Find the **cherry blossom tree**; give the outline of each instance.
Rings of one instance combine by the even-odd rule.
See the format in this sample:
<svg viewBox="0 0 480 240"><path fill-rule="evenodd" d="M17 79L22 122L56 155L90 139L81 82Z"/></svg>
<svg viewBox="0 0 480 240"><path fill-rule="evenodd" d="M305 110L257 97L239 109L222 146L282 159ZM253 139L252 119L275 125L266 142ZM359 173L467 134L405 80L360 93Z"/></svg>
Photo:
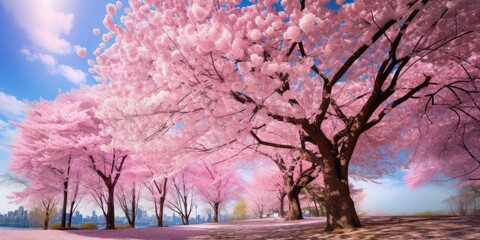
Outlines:
<svg viewBox="0 0 480 240"><path fill-rule="evenodd" d="M106 200L104 196L104 198L107 209L105 217L106 217L106 229L114 229L115 227L114 210L115 202L114 198L115 194L115 188L121 175L122 171L124 171L124 165L128 155L123 153L117 154L114 149L111 158L100 157L96 157L92 154L87 156L91 161L91 165L94 171L99 177L102 181L105 186L106 194Z"/></svg>
<svg viewBox="0 0 480 240"><path fill-rule="evenodd" d="M189 225L189 219L195 203L194 192L194 187L191 181L190 177L186 171L181 171L171 178L168 191L167 202L167 207L176 213L181 217L183 225Z"/></svg>
<svg viewBox="0 0 480 240"><path fill-rule="evenodd" d="M303 219L300 203L299 195L305 186L314 181L320 172L320 166L314 163L303 161L297 156L293 155L291 151L278 151L278 150L273 153L262 152L261 154L269 158L277 167L281 174L280 175L282 182L282 188L274 191L281 195L283 190L288 201L288 214L285 219L288 220L296 220ZM276 197L281 197L282 195ZM281 202L283 202L282 198Z"/></svg>
<svg viewBox="0 0 480 240"><path fill-rule="evenodd" d="M92 173L90 176L90 181L88 181L88 185L90 186L89 191L90 189L90 194L94 201L98 206L101 210L105 220L107 219L107 213L108 209L107 205L108 199L108 193L101 179L98 175Z"/></svg>
<svg viewBox="0 0 480 240"><path fill-rule="evenodd" d="M262 219L265 214L273 213L275 206L275 192L269 191L262 189L251 187L245 196L245 200L247 201L247 208L251 216Z"/></svg>
<svg viewBox="0 0 480 240"><path fill-rule="evenodd" d="M287 197L289 203L289 207L288 214L285 220L294 220L303 219L301 212L300 202L299 197L301 190L317 177L319 173L319 166L314 163L304 163L311 165L308 167L304 166L301 160L293 160L292 166L285 166L285 159L277 155L274 161L279 167L283 174L286 187Z"/></svg>
<svg viewBox="0 0 480 240"><path fill-rule="evenodd" d="M96 174L103 184L104 188L98 188L94 190L97 202L102 206L106 206L106 210L104 214L106 222L106 229L115 229L115 190L121 175L128 171L134 164L133 160L127 161L130 152L121 147L117 146L110 135L106 134L102 129L103 126L108 125L108 121L102 118L98 108L105 99L102 95L109 93L108 86L97 85L83 90L79 96L80 100L88 109L87 113L90 119L89 125L83 127L83 131L90 134L85 137L78 140L79 144L84 161L81 162L85 168L93 170L93 173ZM98 183L98 179L90 178L94 183Z"/></svg>
<svg viewBox="0 0 480 240"><path fill-rule="evenodd" d="M279 203L278 208L278 212L280 217L285 217L285 211L284 206L287 193L285 189L283 177L277 166L274 166L274 164L268 164L264 161L256 160L256 164L253 165L256 166L250 170L254 171L251 182L256 183L253 187L258 189L262 189L268 192L272 192L275 196Z"/></svg>
<svg viewBox="0 0 480 240"><path fill-rule="evenodd" d="M419 140L417 145L411 153L413 161L407 170L406 181L411 187L416 187L433 180L455 180L469 182L480 180L480 147L479 143L480 125L480 107L473 108L461 109L465 106L459 105L460 110L456 109L446 113L429 113L429 117L430 125L420 127L411 133L419 136ZM467 120L459 118L461 116L467 117ZM417 159L423 159L423 161L414 161ZM480 101L480 96L476 98Z"/></svg>
<svg viewBox="0 0 480 240"><path fill-rule="evenodd" d="M75 177L79 177L87 171L92 171L100 177L107 189L107 228L114 228L114 188L123 170L127 154L120 149L115 149L109 135L101 135L100 126L105 122L95 115L98 104L102 99L100 95L104 88L100 87L87 87L67 93L62 93L52 102L42 100L36 103L32 103L26 114L25 120L17 124L20 133L12 145L12 158L11 167L12 171L27 178L36 189L49 189L63 193L62 217L61 226L65 228L68 197L69 191L74 191L73 196L78 196L77 187L80 179L76 179L75 184L72 188L70 180ZM72 197L70 210L75 205L76 199ZM92 179L84 179L88 181Z"/></svg>
<svg viewBox="0 0 480 240"><path fill-rule="evenodd" d="M192 178L197 191L201 199L209 204L213 209L214 214L213 221L215 223L219 221L219 215L221 207L228 201L236 198L241 195L242 187L243 184L241 179L237 174L237 170L234 165L230 162L217 163L209 161L204 161L204 162L191 166L190 174L192 174Z"/></svg>
<svg viewBox="0 0 480 240"><path fill-rule="evenodd" d="M78 159L77 137L83 134L82 125L86 119L80 103L74 100L73 93L60 95L55 101L48 101L42 100L35 103L30 103L29 107L26 111L25 117L21 122L16 123L19 133L11 146L12 150L11 168L15 174L20 174L35 184L43 183L47 187L58 190L63 196L61 218L61 227L66 228L66 222L67 204L70 198L71 207L69 211L72 211L78 196L78 186L81 176L76 163ZM28 166L23 163L30 162ZM30 174L33 172L39 172L36 174ZM69 196L69 192L73 194Z"/></svg>
<svg viewBox="0 0 480 240"><path fill-rule="evenodd" d="M134 182L127 186L121 186L118 192L117 190L116 197L119 205L124 213L130 227L135 228L135 222L139 205L140 196L141 190L141 185Z"/></svg>
<svg viewBox="0 0 480 240"><path fill-rule="evenodd" d="M215 143L224 144L235 138L247 137L254 130L261 130L271 121L288 123L295 127L295 133L302 132L305 141L315 146L320 156L316 162L323 170L327 216L327 230L361 226L349 190L349 165L355 163L357 171L376 169L377 176L391 171L390 166L380 161L387 155L393 156L403 148L412 147L419 135L409 136L412 127L408 121L417 121L421 124L430 124L422 114L434 108L439 99L447 100L435 111L444 112L457 105L455 95L462 92L474 93L478 85L479 26L476 21L480 2L473 0L438 0L357 1L331 8L325 6L327 0L282 0L279 6L274 0L259 1L242 9L236 6L240 1L227 0L215 1L171 1L132 0L125 16L115 23L113 16L119 6L109 4L103 23L108 30L103 40L116 39L109 48L95 50L96 62L90 61L92 72L97 73L99 81L110 81L157 93L167 91L180 100L172 103L181 103L183 112L192 114L189 119L206 119L212 127L225 129L226 133ZM254 140L261 144L279 148L302 149L297 145L270 141L258 133ZM206 114L209 118L194 118L200 114ZM449 94L455 97L443 98Z"/></svg>
<svg viewBox="0 0 480 240"><path fill-rule="evenodd" d="M86 194L87 192L87 188L83 186L82 187L81 180L82 180L81 175L78 171L71 179L72 184L73 188L69 198L70 205L69 210L69 217L67 227L70 228L72 227L72 220L73 216L81 201Z"/></svg>
<svg viewBox="0 0 480 240"><path fill-rule="evenodd" d="M258 154L266 157L275 164L280 172L283 183L283 188L286 193L289 209L285 220L296 220L303 219L300 203L299 196L303 188L315 179L321 171L320 165L317 160L303 161L307 159L319 158L315 152L309 148L303 138L302 134L297 133L288 125L281 123L271 123L265 127L262 136L278 142L282 139L288 138L288 142L294 146L300 146L300 149L294 150L277 149L270 146L264 146L260 143L255 149ZM254 138L258 138L258 131L252 134Z"/></svg>
<svg viewBox="0 0 480 240"><path fill-rule="evenodd" d="M164 177L164 178L160 180L156 179L150 181L150 183L146 184L146 187L148 191L149 191L151 195L152 201L154 203L155 213L157 220L157 226L159 227L163 227L163 218L164 208L166 197L168 178Z"/></svg>

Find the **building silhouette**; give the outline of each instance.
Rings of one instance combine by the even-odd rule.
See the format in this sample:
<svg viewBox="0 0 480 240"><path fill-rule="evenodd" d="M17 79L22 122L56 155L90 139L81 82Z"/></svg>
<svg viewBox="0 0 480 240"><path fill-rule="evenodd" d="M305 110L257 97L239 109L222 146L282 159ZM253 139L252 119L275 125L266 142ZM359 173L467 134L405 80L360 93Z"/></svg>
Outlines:
<svg viewBox="0 0 480 240"><path fill-rule="evenodd" d="M28 227L30 226L30 222L28 218L28 211L25 210L23 206L20 206L17 210L13 211L9 211L8 213L4 214L0 214L0 226L13 227Z"/></svg>

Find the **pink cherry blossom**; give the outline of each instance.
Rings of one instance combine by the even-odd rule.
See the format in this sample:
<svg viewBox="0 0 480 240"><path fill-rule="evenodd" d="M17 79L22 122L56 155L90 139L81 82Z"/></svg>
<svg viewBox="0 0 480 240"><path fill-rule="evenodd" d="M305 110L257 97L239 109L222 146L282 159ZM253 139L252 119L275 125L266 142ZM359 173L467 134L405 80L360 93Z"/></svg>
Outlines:
<svg viewBox="0 0 480 240"><path fill-rule="evenodd" d="M299 41L301 36L301 31L299 27L295 26L291 26L285 31L284 38L287 39L297 42L295 41Z"/></svg>
<svg viewBox="0 0 480 240"><path fill-rule="evenodd" d="M81 57L86 57L87 53L87 52L86 48L80 48L79 50L78 48L77 55Z"/></svg>
<svg viewBox="0 0 480 240"><path fill-rule="evenodd" d="M314 14L313 13L309 13L305 15L300 19L299 24L300 29L306 34L310 33L310 32L312 29L316 20L316 18Z"/></svg>
<svg viewBox="0 0 480 240"><path fill-rule="evenodd" d="M99 35L100 33L100 32L99 28L94 28L93 31L94 36L95 35Z"/></svg>
<svg viewBox="0 0 480 240"><path fill-rule="evenodd" d="M109 3L108 5L107 3L106 9L107 13L113 15L117 14L116 13L116 5L115 5L111 3Z"/></svg>

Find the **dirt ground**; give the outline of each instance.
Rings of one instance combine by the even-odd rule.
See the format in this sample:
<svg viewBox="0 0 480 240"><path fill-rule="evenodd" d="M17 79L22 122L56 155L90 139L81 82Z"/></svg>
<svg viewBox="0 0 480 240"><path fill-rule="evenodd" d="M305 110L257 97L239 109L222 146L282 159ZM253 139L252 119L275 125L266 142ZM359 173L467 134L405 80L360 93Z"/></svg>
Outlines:
<svg viewBox="0 0 480 240"><path fill-rule="evenodd" d="M365 217L361 219L364 227L356 229L331 232L322 231L325 226L325 218L307 219L294 224L284 223L275 223L271 220L258 220L247 223L243 222L237 222L230 226L220 227L214 230L215 233L206 238L202 237L192 238L193 239L473 239L480 239L480 217L426 217L404 216L391 216L379 217Z"/></svg>
<svg viewBox="0 0 480 240"><path fill-rule="evenodd" d="M386 217L372 217L362 218L362 222L365 227L349 231L341 231L333 233L326 233L323 231L313 230L304 233L300 238L305 239L473 239L480 239L480 217L425 217L399 216L393 217L390 216Z"/></svg>
<svg viewBox="0 0 480 240"><path fill-rule="evenodd" d="M30 230L20 231L16 230L0 231L0 239L44 240L69 239L89 240L96 239L106 240L111 239L153 239L157 240L166 239L189 239L193 240L208 239L326 239L480 239L480 217L448 217L388 216L362 217L363 228L333 232L324 232L325 218L309 218L299 221L287 222L282 219L267 219L227 222L216 224L207 224L158 228L109 230L79 230L75 231L41 230Z"/></svg>

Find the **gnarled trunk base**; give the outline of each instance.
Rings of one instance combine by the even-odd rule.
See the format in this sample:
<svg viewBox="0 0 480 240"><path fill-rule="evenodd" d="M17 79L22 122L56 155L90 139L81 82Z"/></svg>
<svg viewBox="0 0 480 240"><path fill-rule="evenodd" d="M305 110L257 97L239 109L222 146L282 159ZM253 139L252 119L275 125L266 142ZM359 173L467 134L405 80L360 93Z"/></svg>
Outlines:
<svg viewBox="0 0 480 240"><path fill-rule="evenodd" d="M293 190L294 191L290 191L287 193L287 197L289 206L288 214L285 220L298 220L303 219L303 217L301 211L300 203L297 191Z"/></svg>
<svg viewBox="0 0 480 240"><path fill-rule="evenodd" d="M326 226L325 231L331 231L339 229L352 228L356 228L362 226L359 218L355 209L354 203L350 196L349 186L347 181L334 179L326 177L324 178L325 186L326 200L327 222Z"/></svg>

